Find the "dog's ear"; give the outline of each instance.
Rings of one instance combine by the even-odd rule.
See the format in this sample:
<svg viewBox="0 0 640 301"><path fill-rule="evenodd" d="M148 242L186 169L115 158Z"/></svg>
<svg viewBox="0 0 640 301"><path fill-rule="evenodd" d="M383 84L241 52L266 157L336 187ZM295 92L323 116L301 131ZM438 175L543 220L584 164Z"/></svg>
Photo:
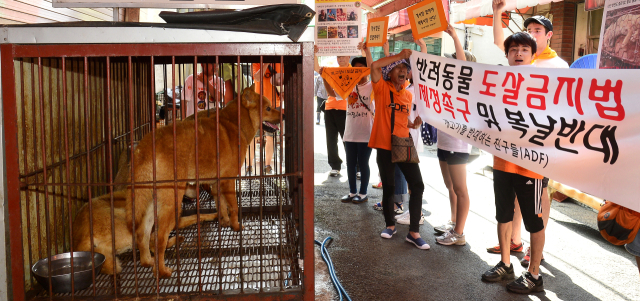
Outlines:
<svg viewBox="0 0 640 301"><path fill-rule="evenodd" d="M248 106L251 105L255 105L257 97L256 98L256 93L254 92L255 86L255 84L250 87L244 89L242 95L242 100L243 104Z"/></svg>

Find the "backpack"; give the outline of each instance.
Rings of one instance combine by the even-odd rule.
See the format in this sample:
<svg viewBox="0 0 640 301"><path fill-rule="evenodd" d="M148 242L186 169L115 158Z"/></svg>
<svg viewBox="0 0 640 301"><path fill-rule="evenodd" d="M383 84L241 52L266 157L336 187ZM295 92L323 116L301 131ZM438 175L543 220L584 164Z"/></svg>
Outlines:
<svg viewBox="0 0 640 301"><path fill-rule="evenodd" d="M598 228L602 236L611 243L615 245L622 245L633 242L640 228L640 213L621 206L607 200L600 209L597 216L597 222Z"/></svg>
<svg viewBox="0 0 640 301"><path fill-rule="evenodd" d="M430 146L437 143L437 129L425 122L422 125L422 139L424 144Z"/></svg>

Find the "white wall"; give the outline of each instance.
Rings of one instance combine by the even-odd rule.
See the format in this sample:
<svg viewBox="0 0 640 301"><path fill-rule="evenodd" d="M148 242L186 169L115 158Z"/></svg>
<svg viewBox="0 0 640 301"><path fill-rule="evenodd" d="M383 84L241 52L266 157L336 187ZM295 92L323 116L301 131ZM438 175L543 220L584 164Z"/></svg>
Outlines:
<svg viewBox="0 0 640 301"><path fill-rule="evenodd" d="M464 26L466 26L470 36L469 52L473 53L479 63L495 65L501 64L504 65L508 65L508 62L504 54L493 42L493 27L489 26L483 26L459 24L455 24L453 28L456 28L457 34L463 46L465 35ZM443 53L454 53L455 51L453 41L446 32L443 36ZM509 21L509 26L514 33L520 31L513 21ZM522 18L518 15L514 14L513 17L520 27L522 27ZM508 28L504 28L504 34L506 38L513 33Z"/></svg>

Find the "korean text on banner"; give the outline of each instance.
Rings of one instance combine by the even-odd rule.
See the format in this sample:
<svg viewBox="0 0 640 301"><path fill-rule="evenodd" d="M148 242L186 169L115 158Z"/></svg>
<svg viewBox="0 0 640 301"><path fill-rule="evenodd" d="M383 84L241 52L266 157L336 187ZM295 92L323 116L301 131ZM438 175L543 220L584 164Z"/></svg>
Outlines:
<svg viewBox="0 0 640 301"><path fill-rule="evenodd" d="M344 99L348 99L349 94L353 91L357 83L364 77L370 74L370 68L362 67L340 67L336 68L328 67L324 67L321 75L334 90L339 95Z"/></svg>
<svg viewBox="0 0 640 301"><path fill-rule="evenodd" d="M360 1L330 0L316 0L315 4L316 10L315 45L318 46L318 56L350 56L361 55L361 51L356 48L362 40L361 24L362 12L360 5Z"/></svg>
<svg viewBox="0 0 640 301"><path fill-rule="evenodd" d="M638 49L640 49L640 41L637 37L640 27L640 2L636 1L618 0L612 0L605 3L602 21L598 52L598 68L603 69L640 69L640 58L637 54Z"/></svg>
<svg viewBox="0 0 640 301"><path fill-rule="evenodd" d="M444 30L447 28L447 18L441 0L426 0L407 8L408 15L413 35L414 41Z"/></svg>
<svg viewBox="0 0 640 301"><path fill-rule="evenodd" d="M504 159L537 173L601 198L606 199L640 212L640 184L640 156L636 153L640 146L640 121L633 117L640 113L640 86L636 83L640 75L640 70L555 69L522 67L496 66L462 61L415 52L411 56L412 71L417 101L427 112L427 122L444 132Z"/></svg>
<svg viewBox="0 0 640 301"><path fill-rule="evenodd" d="M368 20L367 37L367 47L376 47L383 46L387 41L387 35L389 20L389 16L384 16L386 17L374 18Z"/></svg>

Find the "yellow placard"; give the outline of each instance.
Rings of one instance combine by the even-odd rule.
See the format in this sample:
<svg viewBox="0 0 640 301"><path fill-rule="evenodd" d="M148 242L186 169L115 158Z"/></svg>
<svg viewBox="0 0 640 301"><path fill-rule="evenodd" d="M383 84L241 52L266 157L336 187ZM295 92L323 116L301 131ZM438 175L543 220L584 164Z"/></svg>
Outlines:
<svg viewBox="0 0 640 301"><path fill-rule="evenodd" d="M360 67L340 67L336 68L328 67L324 67L321 75L334 90L339 95L346 100L355 87L356 84L364 77L370 74L370 68Z"/></svg>
<svg viewBox="0 0 640 301"><path fill-rule="evenodd" d="M373 18L368 20L367 39L367 47L375 47L382 46L387 40L387 33L388 29L389 17L385 16L386 17Z"/></svg>
<svg viewBox="0 0 640 301"><path fill-rule="evenodd" d="M408 15L414 39L415 40L425 37L444 30L447 28L447 20L441 0L425 0L418 4L407 8Z"/></svg>

